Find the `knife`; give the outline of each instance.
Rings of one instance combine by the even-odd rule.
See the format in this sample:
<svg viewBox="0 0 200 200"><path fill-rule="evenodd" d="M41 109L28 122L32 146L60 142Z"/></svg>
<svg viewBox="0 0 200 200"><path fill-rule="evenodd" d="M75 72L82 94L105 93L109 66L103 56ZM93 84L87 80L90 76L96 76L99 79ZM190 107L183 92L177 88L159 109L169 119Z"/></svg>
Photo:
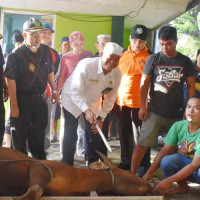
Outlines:
<svg viewBox="0 0 200 200"><path fill-rule="evenodd" d="M105 145L110 152L112 152L112 150L104 135L97 122L95 121L94 120L94 124L98 131Z"/></svg>

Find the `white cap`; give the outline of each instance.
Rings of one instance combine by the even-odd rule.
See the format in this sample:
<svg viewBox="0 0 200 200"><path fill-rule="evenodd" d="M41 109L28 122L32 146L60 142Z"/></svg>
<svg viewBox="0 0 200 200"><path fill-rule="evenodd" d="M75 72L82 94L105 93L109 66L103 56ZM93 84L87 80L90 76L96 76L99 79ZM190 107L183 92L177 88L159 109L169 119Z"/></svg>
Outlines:
<svg viewBox="0 0 200 200"><path fill-rule="evenodd" d="M123 48L119 45L117 43L109 42L107 43L106 44L103 51L103 57L108 57L112 54L115 54L121 56L122 52L123 52Z"/></svg>
<svg viewBox="0 0 200 200"><path fill-rule="evenodd" d="M97 41L99 42L101 40L106 39L110 41L111 41L111 36L106 34L99 34L101 35L97 35Z"/></svg>

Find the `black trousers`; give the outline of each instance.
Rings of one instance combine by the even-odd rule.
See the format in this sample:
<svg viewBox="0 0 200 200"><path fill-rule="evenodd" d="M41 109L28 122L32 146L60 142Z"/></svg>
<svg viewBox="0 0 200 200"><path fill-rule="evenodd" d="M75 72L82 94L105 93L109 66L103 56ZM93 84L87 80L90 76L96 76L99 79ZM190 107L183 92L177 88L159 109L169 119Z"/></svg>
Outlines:
<svg viewBox="0 0 200 200"><path fill-rule="evenodd" d="M107 149L101 137L98 133L96 134L94 134L91 130L91 124L85 119L85 130L87 146L87 153L88 165L89 165L93 162L100 160L98 159L102 160L102 158L97 154L95 150L97 150L101 152L102 153L107 156ZM108 138L108 124L106 124L110 121L106 120L105 120L103 124L102 131L106 139ZM83 117L85 118L85 116Z"/></svg>
<svg viewBox="0 0 200 200"><path fill-rule="evenodd" d="M3 139L5 127L5 111L3 101L2 99L2 102L0 98L0 145L1 147L3 143Z"/></svg>
<svg viewBox="0 0 200 200"><path fill-rule="evenodd" d="M27 154L26 147L27 141L28 139L28 144L30 152L31 152L32 156L38 159L46 159L46 154L44 150L44 144L45 130L47 125L48 115L48 111L47 104L44 98L42 97L34 97L21 94L17 96L19 111L19 116L20 117L16 118L11 117L10 121L11 125L11 131L13 146L14 149L24 153Z"/></svg>
<svg viewBox="0 0 200 200"><path fill-rule="evenodd" d="M139 108L132 108L124 106L121 107L117 105L116 110L118 125L120 141L121 149L121 161L126 168L130 170L131 164L132 154L135 146L135 142L139 137L139 133L141 128L142 122L138 117ZM140 166L142 166L148 169L150 165L150 149L148 149L144 157Z"/></svg>
<svg viewBox="0 0 200 200"><path fill-rule="evenodd" d="M74 160L74 156L76 149L77 137L78 139L77 132L78 122L78 118L76 118L69 112L63 107L63 110L65 119L64 132L62 152L63 153L62 162L66 163L72 166L73 166Z"/></svg>
<svg viewBox="0 0 200 200"><path fill-rule="evenodd" d="M76 118L69 112L64 108L63 108L65 119L65 125L63 143L63 153L62 162L66 163L73 166L74 160L74 155L76 150L77 136L78 118ZM84 115L85 125L85 131L87 148L86 157L87 161L88 159L88 164L90 164L101 159L99 155L94 151L97 150L101 152L106 155L107 155L107 149L101 138L99 134L94 134L91 130L91 124L86 120ZM107 138L108 134L108 130L106 130L107 126L106 122L104 122L103 130L102 130L106 138Z"/></svg>

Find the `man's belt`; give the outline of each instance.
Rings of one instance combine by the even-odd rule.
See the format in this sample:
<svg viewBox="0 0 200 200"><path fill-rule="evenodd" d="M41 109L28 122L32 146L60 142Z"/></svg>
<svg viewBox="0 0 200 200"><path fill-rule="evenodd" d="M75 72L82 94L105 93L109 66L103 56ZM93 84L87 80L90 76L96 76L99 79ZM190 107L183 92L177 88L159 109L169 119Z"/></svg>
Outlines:
<svg viewBox="0 0 200 200"><path fill-rule="evenodd" d="M29 97L39 98L43 97L46 93L40 94L34 94L26 92L20 92L22 91L18 92L17 93L17 94L22 95L31 96Z"/></svg>

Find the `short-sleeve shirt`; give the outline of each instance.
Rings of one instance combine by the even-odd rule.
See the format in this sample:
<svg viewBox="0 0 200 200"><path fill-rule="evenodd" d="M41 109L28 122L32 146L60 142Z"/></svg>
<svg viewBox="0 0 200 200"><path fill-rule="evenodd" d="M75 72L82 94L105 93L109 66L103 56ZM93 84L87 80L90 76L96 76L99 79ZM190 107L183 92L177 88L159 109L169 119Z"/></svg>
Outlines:
<svg viewBox="0 0 200 200"><path fill-rule="evenodd" d="M76 67L79 61L83 59L84 58L89 57L93 57L92 52L88 51L89 50L84 50L84 52L82 54L78 55L74 55L72 51L69 52L62 56L61 63L61 69L60 74L64 76L64 80L66 80L72 73Z"/></svg>
<svg viewBox="0 0 200 200"><path fill-rule="evenodd" d="M170 118L178 118L183 116L184 110L184 104L183 85L186 78L194 76L194 68L192 62L189 57L185 56L178 52L176 56L172 58L168 58L161 52L151 55L146 62L143 70L143 74L152 75L151 85L150 90L150 108L149 106L150 111L154 113L163 117Z"/></svg>
<svg viewBox="0 0 200 200"><path fill-rule="evenodd" d="M3 102L3 70L4 60L1 47L0 45L0 102Z"/></svg>
<svg viewBox="0 0 200 200"><path fill-rule="evenodd" d="M176 122L170 129L167 135L166 136L165 141L164 139L165 144L173 146L178 146L178 152L183 155L187 157L192 159L194 155L200 157L200 129L195 133L194 134L190 134L188 130L188 121L186 120L181 120L183 121Z"/></svg>
<svg viewBox="0 0 200 200"><path fill-rule="evenodd" d="M200 83L200 72L197 71L197 60L194 64L195 76L195 82ZM200 92L196 90L196 95L199 95L200 97Z"/></svg>
<svg viewBox="0 0 200 200"><path fill-rule="evenodd" d="M146 46L142 51L138 53L134 53L131 49L131 46L129 46L127 51L123 52L123 53L119 61L119 63L118 67L122 73L122 77L120 85L118 92L118 97L116 103L121 106L125 106L133 108L139 108L141 103L140 100L140 85L142 73L146 60L149 56L150 54Z"/></svg>
<svg viewBox="0 0 200 200"><path fill-rule="evenodd" d="M35 53L34 53L27 47L25 43L21 45L10 54L7 61L5 73L6 77L12 80L15 80L16 82L17 93L36 94L43 94L45 91L47 86L48 76L54 69L51 54L49 47L43 44L41 44L37 52Z"/></svg>

